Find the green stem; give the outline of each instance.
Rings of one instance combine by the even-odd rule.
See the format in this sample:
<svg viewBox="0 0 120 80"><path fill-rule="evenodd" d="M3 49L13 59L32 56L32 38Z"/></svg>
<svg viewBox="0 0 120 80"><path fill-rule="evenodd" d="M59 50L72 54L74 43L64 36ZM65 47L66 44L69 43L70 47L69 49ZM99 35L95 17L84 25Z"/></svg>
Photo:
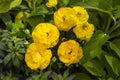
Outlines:
<svg viewBox="0 0 120 80"><path fill-rule="evenodd" d="M33 8L35 11L36 7L36 0L33 0Z"/></svg>
<svg viewBox="0 0 120 80"><path fill-rule="evenodd" d="M105 31L107 34L111 23L111 16L108 20L107 26L106 26Z"/></svg>
<svg viewBox="0 0 120 80"><path fill-rule="evenodd" d="M110 38L112 38L116 37L120 35L120 33L118 33L115 35L110 36Z"/></svg>
<svg viewBox="0 0 120 80"><path fill-rule="evenodd" d="M54 7L57 12L57 6Z"/></svg>
<svg viewBox="0 0 120 80"><path fill-rule="evenodd" d="M109 34L113 32L115 30L120 27L120 21L119 21L115 24L117 25L112 26L108 33Z"/></svg>

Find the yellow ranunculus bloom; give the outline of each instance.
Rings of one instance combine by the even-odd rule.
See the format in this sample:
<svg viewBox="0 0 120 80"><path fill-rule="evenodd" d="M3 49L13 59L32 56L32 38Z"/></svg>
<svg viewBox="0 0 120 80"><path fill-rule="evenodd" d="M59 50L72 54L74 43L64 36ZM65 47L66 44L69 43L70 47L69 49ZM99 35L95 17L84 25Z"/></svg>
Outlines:
<svg viewBox="0 0 120 80"><path fill-rule="evenodd" d="M77 25L74 29L73 27L73 31L76 35L78 39L79 37L79 39L88 41L92 36L92 35L94 32L94 25L87 22Z"/></svg>
<svg viewBox="0 0 120 80"><path fill-rule="evenodd" d="M59 31L56 26L53 25L49 23L41 23L39 24L35 27L35 28L32 33L32 35L34 42L43 44L43 45L47 47L45 48L50 48L56 45L59 40L59 34L60 36Z"/></svg>
<svg viewBox="0 0 120 80"><path fill-rule="evenodd" d="M68 41L62 42L59 47L58 50L58 55L61 62L62 60L63 64L64 62L66 66L68 66L75 63L78 63L81 58L83 57L83 53L82 48L79 44L79 43L74 40L70 40Z"/></svg>
<svg viewBox="0 0 120 80"><path fill-rule="evenodd" d="M59 8L54 14L54 20L55 24L58 28L60 30L64 31L68 31L73 27L77 24L76 23L73 18L74 18L75 14L74 10L72 8L68 7L61 7L63 8Z"/></svg>
<svg viewBox="0 0 120 80"><path fill-rule="evenodd" d="M28 67L34 70L37 69L43 70L44 69L49 65L51 57L52 57L52 53L51 50L43 48L44 46L40 44L38 46L38 43L32 43L28 46L30 47L28 48L26 53L25 56L25 61Z"/></svg>
<svg viewBox="0 0 120 80"><path fill-rule="evenodd" d="M46 4L47 7L55 7L57 4L57 0L48 0L48 2Z"/></svg>
<svg viewBox="0 0 120 80"><path fill-rule="evenodd" d="M76 17L74 17L74 18L77 23L86 22L88 21L89 16L87 12L83 7L76 6L72 8L75 10Z"/></svg>

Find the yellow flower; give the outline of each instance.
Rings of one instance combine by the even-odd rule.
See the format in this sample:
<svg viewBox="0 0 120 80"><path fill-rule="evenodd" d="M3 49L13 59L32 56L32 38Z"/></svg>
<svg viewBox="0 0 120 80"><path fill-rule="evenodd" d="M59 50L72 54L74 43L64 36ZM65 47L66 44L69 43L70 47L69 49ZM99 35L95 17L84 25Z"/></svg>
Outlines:
<svg viewBox="0 0 120 80"><path fill-rule="evenodd" d="M48 0L48 2L46 4L47 7L55 7L57 4L57 0Z"/></svg>
<svg viewBox="0 0 120 80"><path fill-rule="evenodd" d="M58 55L61 62L62 60L63 64L64 62L66 66L68 66L75 63L78 63L81 58L83 57L83 53L82 48L79 44L79 43L74 40L70 40L68 41L62 42L59 47L58 50Z"/></svg>
<svg viewBox="0 0 120 80"><path fill-rule="evenodd" d="M63 8L59 8L54 14L54 20L55 24L58 28L60 30L64 31L68 31L73 27L76 25L76 24L73 18L74 18L75 14L74 10L72 8L68 7L61 7Z"/></svg>
<svg viewBox="0 0 120 80"><path fill-rule="evenodd" d="M79 39L88 41L92 36L92 35L94 32L94 25L92 24L87 23L89 22L85 22L85 23L77 25L74 29L73 27L73 31L76 35L78 39L79 37Z"/></svg>
<svg viewBox="0 0 120 80"><path fill-rule="evenodd" d="M52 54L51 50L43 48L44 46L40 44L36 43L32 43L28 46L30 47L28 48L26 53L25 56L25 61L28 67L34 70L37 69L43 70L44 69L49 65L51 57L52 57Z"/></svg>
<svg viewBox="0 0 120 80"><path fill-rule="evenodd" d="M76 11L75 12L76 17L74 17L74 18L77 23L81 22L79 23L83 22L87 22L89 17L88 13L87 12L83 7L76 6L72 8Z"/></svg>
<svg viewBox="0 0 120 80"><path fill-rule="evenodd" d="M35 28L32 33L32 35L34 42L43 44L43 45L47 47L45 48L50 48L56 45L59 40L59 35L60 35L58 30L57 27L49 23L42 23L38 24Z"/></svg>

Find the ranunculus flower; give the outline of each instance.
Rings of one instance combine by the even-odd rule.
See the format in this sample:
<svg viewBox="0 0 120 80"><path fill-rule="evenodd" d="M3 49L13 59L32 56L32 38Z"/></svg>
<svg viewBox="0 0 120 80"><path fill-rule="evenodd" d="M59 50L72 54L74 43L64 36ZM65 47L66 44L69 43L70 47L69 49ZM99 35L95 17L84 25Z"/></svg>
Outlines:
<svg viewBox="0 0 120 80"><path fill-rule="evenodd" d="M54 14L54 20L55 24L58 28L59 30L64 31L68 31L77 24L76 23L74 20L75 12L72 8L68 7L61 7L63 8L59 8Z"/></svg>
<svg viewBox="0 0 120 80"><path fill-rule="evenodd" d="M25 61L28 67L34 70L37 69L43 70L44 69L49 65L51 57L52 57L52 53L50 49L45 49L45 47L41 44L36 43L32 43L28 46L30 47L28 48L26 53L25 56Z"/></svg>
<svg viewBox="0 0 120 80"><path fill-rule="evenodd" d="M79 39L88 41L92 36L92 35L94 32L94 25L87 22L77 25L74 29L73 27L73 31L76 35L78 39L79 37Z"/></svg>
<svg viewBox="0 0 120 80"><path fill-rule="evenodd" d="M48 0L48 2L46 4L47 7L55 7L57 4L57 0Z"/></svg>
<svg viewBox="0 0 120 80"><path fill-rule="evenodd" d="M79 43L74 40L67 40L69 41L62 42L59 47L58 50L58 55L61 62L65 63L66 66L68 66L75 63L78 63L83 56L83 53L82 48L79 44Z"/></svg>
<svg viewBox="0 0 120 80"><path fill-rule="evenodd" d="M32 34L33 39L35 43L40 43L44 45L45 46L47 47L45 48L50 48L55 46L59 40L59 34L60 36L59 31L56 26L53 25L49 23L41 23L37 25L33 31Z"/></svg>
<svg viewBox="0 0 120 80"><path fill-rule="evenodd" d="M71 8L75 10L75 15L74 20L75 18L76 23L80 23L87 22L89 17L88 13L87 13L86 9L83 9L85 8L78 6L74 6L76 7Z"/></svg>

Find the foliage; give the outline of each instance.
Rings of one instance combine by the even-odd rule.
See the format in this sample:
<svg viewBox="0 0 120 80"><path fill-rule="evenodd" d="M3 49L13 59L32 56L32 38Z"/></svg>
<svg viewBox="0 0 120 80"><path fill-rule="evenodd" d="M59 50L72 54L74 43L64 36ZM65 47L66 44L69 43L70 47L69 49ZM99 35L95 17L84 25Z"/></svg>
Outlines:
<svg viewBox="0 0 120 80"><path fill-rule="evenodd" d="M120 1L118 0L58 0L58 3L56 7L47 7L46 4L48 0L0 0L0 79L3 80L119 80L120 78L120 63L119 65L120 59ZM40 23L47 22L54 24L53 13L61 7L65 7L66 6L71 7L75 6L79 6L84 7L87 11L89 15L89 20L87 21L95 25L95 29L94 33L92 37L89 41L82 41L78 39L75 35L72 30L68 31L69 32L60 31L61 35L60 36L60 40L56 46L52 48L51 48L53 55L53 56L49 65L46 69L42 70L32 70L26 65L25 61L25 57L26 49L28 48L29 44L33 42L33 40L31 36L31 34L36 25ZM79 63L71 65L67 67L61 62L59 60L57 55L56 55L58 47L59 44L64 41L69 39L73 39L80 43L83 48L83 57L79 62Z"/></svg>

